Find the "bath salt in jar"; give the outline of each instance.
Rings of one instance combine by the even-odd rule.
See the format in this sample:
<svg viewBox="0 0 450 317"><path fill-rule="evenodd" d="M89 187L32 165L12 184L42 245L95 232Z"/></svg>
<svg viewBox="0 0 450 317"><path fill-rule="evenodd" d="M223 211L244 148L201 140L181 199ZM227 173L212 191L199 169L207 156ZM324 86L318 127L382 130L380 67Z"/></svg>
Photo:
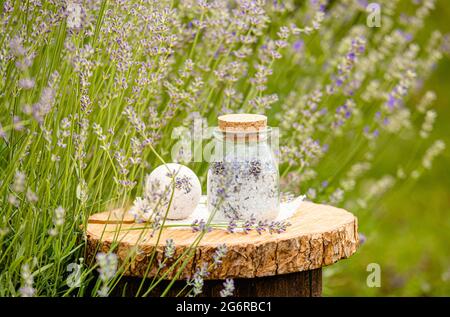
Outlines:
<svg viewBox="0 0 450 317"><path fill-rule="evenodd" d="M219 126L214 132L215 141L213 154L209 166L207 184L208 210L213 216L213 221L247 220L253 218L259 221L268 221L273 220L277 217L279 210L279 173L276 158L269 144L271 130L267 125L267 117L263 115L247 114L229 114L218 117Z"/></svg>

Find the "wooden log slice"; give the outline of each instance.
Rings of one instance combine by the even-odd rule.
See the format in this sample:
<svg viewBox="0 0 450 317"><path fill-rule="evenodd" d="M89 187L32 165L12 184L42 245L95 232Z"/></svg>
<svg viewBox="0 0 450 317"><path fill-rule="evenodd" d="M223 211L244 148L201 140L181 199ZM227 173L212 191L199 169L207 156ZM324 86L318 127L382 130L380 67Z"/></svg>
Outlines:
<svg viewBox="0 0 450 317"><path fill-rule="evenodd" d="M158 233L151 237L152 228L142 229L146 224L137 224L129 214L120 209L97 214L90 217L86 228L87 248L87 260L94 261L97 252L106 252L113 248L113 252L117 253L120 263L125 264L126 268L124 275L142 277L146 274L148 277L161 276L165 279L184 279L191 276L205 263L210 263L218 245L225 243L228 251L219 267L213 269L205 279L246 278L264 277L317 269L334 263L341 259L347 258L356 252L358 245L357 218L345 210L326 205L302 202L295 214L288 220L291 224L283 234L263 232L260 236L257 232L228 234L225 230L215 229L203 235L195 249L191 247L201 233L194 232L189 228L165 228L162 232L157 246ZM165 262L165 268L158 269L158 261L164 261L164 249L167 239L173 239L176 247L174 259ZM168 269L182 254L185 254L172 270ZM184 259L186 263L181 274L176 274L183 265ZM149 264L152 254L156 247L151 268Z"/></svg>

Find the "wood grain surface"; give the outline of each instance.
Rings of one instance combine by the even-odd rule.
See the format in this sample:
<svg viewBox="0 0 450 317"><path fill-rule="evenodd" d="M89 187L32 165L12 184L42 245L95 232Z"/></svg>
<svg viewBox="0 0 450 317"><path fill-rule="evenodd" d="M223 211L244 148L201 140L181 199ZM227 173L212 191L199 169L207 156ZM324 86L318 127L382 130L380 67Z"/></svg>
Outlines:
<svg viewBox="0 0 450 317"><path fill-rule="evenodd" d="M162 232L157 246L157 235L151 237L151 228L143 228L144 224L134 223L133 217L123 210L119 209L92 215L89 219L86 229L87 247L87 259L93 260L97 252L107 252L112 246L122 264L124 260L127 264L126 276L161 276L165 279L184 279L190 276L206 262L212 262L212 257L218 245L223 243L227 245L228 251L221 266L211 272L207 279L220 280L227 278L249 278L271 276L318 269L348 257L355 253L358 247L357 218L345 210L326 205L302 202L295 214L288 220L291 224L283 234L270 234L266 232L261 235L255 232L229 234L225 230L215 229L203 236L195 249L190 247L199 236L198 232L194 233L191 228L165 228ZM191 255L182 273L176 277L176 270L157 269L157 260L163 261L165 241L172 238L176 247L175 259L185 252ZM156 247L156 254L151 269L149 265L150 255ZM168 261L166 267L172 264Z"/></svg>

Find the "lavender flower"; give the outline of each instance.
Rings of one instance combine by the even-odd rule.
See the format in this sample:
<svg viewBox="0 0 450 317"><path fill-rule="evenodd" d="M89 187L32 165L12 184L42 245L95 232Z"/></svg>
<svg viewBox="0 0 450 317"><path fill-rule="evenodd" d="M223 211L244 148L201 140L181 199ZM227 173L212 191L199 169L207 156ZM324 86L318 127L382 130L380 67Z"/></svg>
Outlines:
<svg viewBox="0 0 450 317"><path fill-rule="evenodd" d="M204 284L204 277L208 276L208 268L207 263L204 263L201 267L196 270L192 279L188 279L187 284L191 286L192 286L193 297L194 296L196 296L202 293Z"/></svg>
<svg viewBox="0 0 450 317"><path fill-rule="evenodd" d="M185 175L182 177L176 177L175 180L175 188L179 190L183 190L185 194L188 194L191 190L192 186L191 179L189 176Z"/></svg>
<svg viewBox="0 0 450 317"><path fill-rule="evenodd" d="M8 203L15 207L19 207L20 202L17 197L17 196L13 194L9 194L8 197Z"/></svg>
<svg viewBox="0 0 450 317"><path fill-rule="evenodd" d="M31 203L36 203L38 201L38 197L35 192L34 192L29 188L28 187L26 194L26 196L27 200Z"/></svg>
<svg viewBox="0 0 450 317"><path fill-rule="evenodd" d="M107 297L109 290L108 283L110 279L114 277L117 271L118 261L117 255L113 253L105 253L101 252L96 255L96 259L98 266L99 277L103 284L101 288L98 292L98 295L102 297Z"/></svg>
<svg viewBox="0 0 450 317"><path fill-rule="evenodd" d="M50 112L52 107L54 103L55 93L54 89L50 87L45 87L38 102L32 106L33 115L36 120L40 123L42 123L44 119L45 116Z"/></svg>
<svg viewBox="0 0 450 317"><path fill-rule="evenodd" d="M268 226L267 221L258 221L258 222L255 227L254 229L255 229L258 234L262 234L262 233L267 230L266 229Z"/></svg>
<svg viewBox="0 0 450 317"><path fill-rule="evenodd" d="M29 264L27 263L26 263L22 265L21 269L22 285L19 290L21 297L32 297L35 295L36 291L33 287L34 279L32 274L31 273L31 269Z"/></svg>
<svg viewBox="0 0 450 317"><path fill-rule="evenodd" d="M33 88L35 85L35 81L33 79L27 78L23 78L19 80L19 87L25 90L29 90Z"/></svg>
<svg viewBox="0 0 450 317"><path fill-rule="evenodd" d="M140 223L145 221L149 219L150 215L153 211L152 207L148 200L149 199L138 197L137 196L129 212L134 218L136 222Z"/></svg>
<svg viewBox="0 0 450 317"><path fill-rule="evenodd" d="M23 172L20 171L16 171L13 184L12 183L12 188L14 192L19 193L24 191L25 190L26 176Z"/></svg>
<svg viewBox="0 0 450 317"><path fill-rule="evenodd" d="M237 228L237 219L233 218L228 222L227 231L229 233L234 233L236 228Z"/></svg>
<svg viewBox="0 0 450 317"><path fill-rule="evenodd" d="M203 219L199 220L195 219L191 225L193 232L204 232L206 233L211 231L212 229L211 227L207 225L205 221Z"/></svg>
<svg viewBox="0 0 450 317"><path fill-rule="evenodd" d="M436 157L444 151L446 147L446 143L441 140L437 140L428 148L424 155L422 160L422 164L425 169L430 169L432 165L432 163L435 157Z"/></svg>
<svg viewBox="0 0 450 317"><path fill-rule="evenodd" d="M5 110L0 119L0 142L2 163L2 206L13 219L28 219L27 213L45 214L51 204L49 234L63 236L61 251L77 232L67 229L82 222L83 213L68 214L60 205L85 211L137 195L132 211L137 222L148 221L151 235L161 230L172 188L158 187L141 195L140 177L158 163L157 155L168 160L174 141L170 136L173 126L190 127L195 117L212 123L215 113L255 112L270 114L269 121L280 128L279 164L283 191L306 192L309 200L366 209L401 180L418 178L432 167L435 159L445 151L445 142L430 137L442 131L432 131L440 109L432 109L437 94L430 90L417 97L441 59L449 55L449 35L428 28L428 20L435 5L434 0L413 0L414 5L396 5L396 1L383 1L383 22L376 32L367 27L361 17L370 1L358 0L264 1L260 0L216 1L119 1L106 6L100 1L17 1L5 0L0 11L0 106ZM284 223L255 221L263 214L278 210L278 176L261 155L259 164L249 159L238 164L230 164L228 159L221 159L207 172L216 180L207 201L223 217L216 226L234 232L277 234L289 229ZM416 160L376 179L367 179L366 171L373 168L386 140L400 142L405 149L415 141L418 136L426 149ZM65 292L65 285L57 278L52 288L38 287L32 281L33 266L21 268L21 275L0 272L2 284L18 286L1 289L5 295L33 296ZM6 262L23 256L23 241L33 241L36 230L21 230L27 223L0 218L0 241L9 245ZM206 232L215 227L214 221L209 225L199 219L191 228L197 232ZM190 191L189 180L173 178L178 190ZM98 295L107 296L110 292L109 282L101 281ZM179 160L190 157L190 141L185 141ZM174 257L171 242L166 242L165 257ZM353 144L357 153L352 156L343 144ZM197 291L201 290L202 278L200 273L195 282ZM51 270L43 270L38 275L44 279ZM33 226L42 222L39 216L35 216ZM342 157L349 164L331 161ZM224 284L227 296L232 286ZM198 164L199 171L204 172L204 164ZM335 164L339 169L330 175ZM216 262L223 260L218 253ZM326 178L331 184L321 183Z"/></svg>
<svg viewBox="0 0 450 317"><path fill-rule="evenodd" d="M232 296L235 289L233 279L227 278L223 284L224 287L225 288L220 291L220 296L223 297L227 297Z"/></svg>
<svg viewBox="0 0 450 317"><path fill-rule="evenodd" d="M433 129L433 125L437 116L436 112L432 110L428 110L426 113L424 122L423 123L420 132L420 136L425 139L426 138L428 138Z"/></svg>
<svg viewBox="0 0 450 317"><path fill-rule="evenodd" d="M272 221L268 226L269 233L275 233L279 234L285 232L287 228L287 227L291 225L288 221Z"/></svg>
<svg viewBox="0 0 450 317"><path fill-rule="evenodd" d="M251 231L254 227L256 223L256 219L253 214L249 219L244 222L243 229L245 233L247 233Z"/></svg>
<svg viewBox="0 0 450 317"><path fill-rule="evenodd" d="M294 43L293 48L296 52L300 52L303 48L304 46L304 42L303 40L299 40Z"/></svg>
<svg viewBox="0 0 450 317"><path fill-rule="evenodd" d="M359 244L361 245L365 243L367 239L365 235L361 233L359 233Z"/></svg>
<svg viewBox="0 0 450 317"><path fill-rule="evenodd" d="M175 245L173 239L168 239L166 240L165 253L165 257L171 259L175 254Z"/></svg>
<svg viewBox="0 0 450 317"><path fill-rule="evenodd" d="M222 262L222 258L226 255L227 251L227 246L224 244L220 244L213 255L213 263L214 267L215 267L219 266Z"/></svg>
<svg viewBox="0 0 450 317"><path fill-rule="evenodd" d="M69 29L80 29L82 25L82 7L80 3L69 1L66 11L67 17L67 25Z"/></svg>
<svg viewBox="0 0 450 317"><path fill-rule="evenodd" d="M10 45L11 52L14 56L19 57L25 55L27 51L23 46L23 40L21 37L17 36L10 41Z"/></svg>
<svg viewBox="0 0 450 317"><path fill-rule="evenodd" d="M256 218L252 217L244 221L237 223L237 220L233 220L228 224L227 231L232 234L236 228L242 229L244 233L248 233L254 230L259 234L261 234L267 231L271 234L277 233L278 234L285 232L287 229L287 227L291 225L288 221L282 220L284 221L269 221L271 222L261 220L256 222Z"/></svg>
<svg viewBox="0 0 450 317"><path fill-rule="evenodd" d="M59 232L60 228L63 226L65 219L65 209L60 206L58 206L54 211L53 217L53 221L54 227L51 229L49 231L50 236L56 236Z"/></svg>

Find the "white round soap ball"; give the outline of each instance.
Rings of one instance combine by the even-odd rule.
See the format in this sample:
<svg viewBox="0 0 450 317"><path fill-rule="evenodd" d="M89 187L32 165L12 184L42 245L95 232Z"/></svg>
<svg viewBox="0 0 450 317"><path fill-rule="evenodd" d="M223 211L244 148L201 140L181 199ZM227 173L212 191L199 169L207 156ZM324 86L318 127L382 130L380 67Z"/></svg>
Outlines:
<svg viewBox="0 0 450 317"><path fill-rule="evenodd" d="M159 166L148 175L145 182L145 193L147 197L152 197L155 190L155 184L158 184L158 192L161 192L161 189L170 188L166 192L167 203L170 201L173 185L175 189L173 196L172 202L166 218L175 220L188 218L193 212L199 203L201 196L201 184L196 174L190 169L183 165L175 163L167 163ZM173 178L175 175L174 184L172 184Z"/></svg>

